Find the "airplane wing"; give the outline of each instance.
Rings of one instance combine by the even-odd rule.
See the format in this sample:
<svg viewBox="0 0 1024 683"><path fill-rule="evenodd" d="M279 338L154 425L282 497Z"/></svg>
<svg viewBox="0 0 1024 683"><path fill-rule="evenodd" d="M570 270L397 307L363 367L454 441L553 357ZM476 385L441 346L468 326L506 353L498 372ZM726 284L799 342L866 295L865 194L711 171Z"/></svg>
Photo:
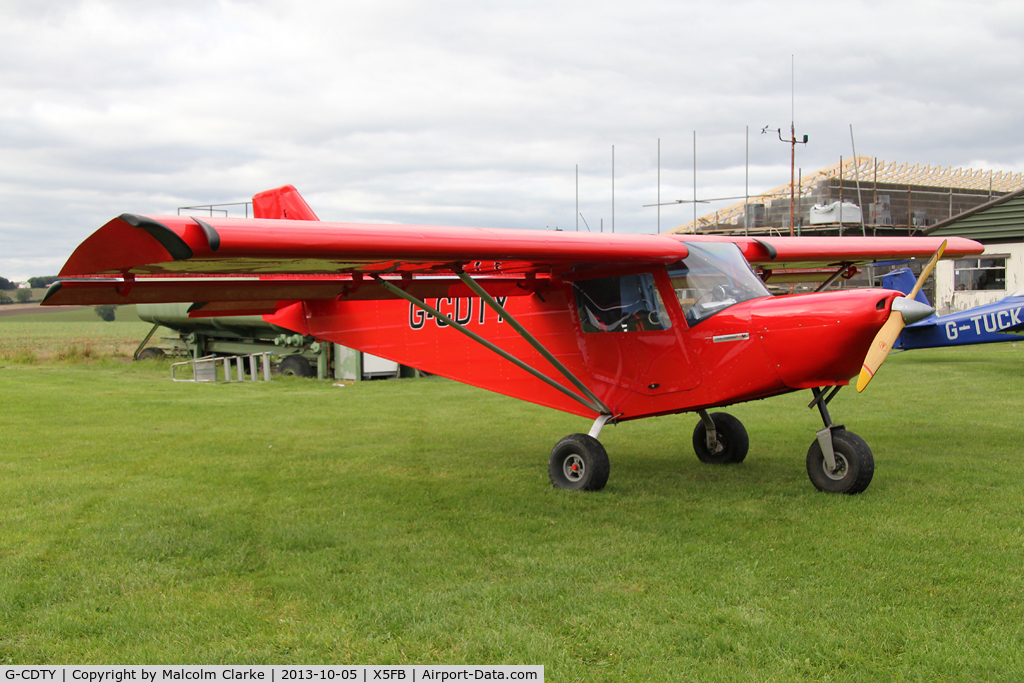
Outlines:
<svg viewBox="0 0 1024 683"><path fill-rule="evenodd" d="M165 302L249 302L244 305L213 307L206 314L223 314L230 309L245 313L272 311L288 301L331 298L387 299L395 296L366 276L377 275L402 281L404 288L419 296L469 296L453 273L460 269L496 290L497 295L527 294L537 290L539 281L553 274L560 276L673 263L688 256L687 242L724 241L736 243L748 261L766 271L807 268L827 270L883 259L928 258L943 238L840 237L760 238L689 235L610 234L483 228L321 222L304 215L305 220L218 218L121 214L87 238L69 258L43 305L160 303ZM967 239L951 238L945 255L952 258L982 253L982 245Z"/></svg>
<svg viewBox="0 0 1024 683"><path fill-rule="evenodd" d="M942 242L942 238L908 237L727 237L722 241L733 241L740 245L748 261L755 266L763 279L771 284L794 282L821 282L841 273L845 280L859 272L858 267L878 261L904 261L930 258ZM958 258L982 253L982 244L963 238L951 238L943 258ZM702 239L717 239L709 236Z"/></svg>
<svg viewBox="0 0 1024 683"><path fill-rule="evenodd" d="M848 264L857 265L878 261L930 258L942 243L943 238L919 237L810 237L780 237L734 238L729 240L748 243L743 253L752 264L783 268L795 268ZM981 253L983 247L980 243L964 238L950 238L943 258L961 258L968 255ZM760 249L749 246L750 241L757 243Z"/></svg>
<svg viewBox="0 0 1024 683"><path fill-rule="evenodd" d="M457 267L476 277L491 278L496 287L550 273L598 267L623 267L672 263L687 256L686 244L669 237L631 234L605 235L505 229L335 223L298 220L206 218L125 214L108 222L78 247L60 272L61 284L49 292L44 304L151 303L178 301L241 301L332 298L344 295L354 298L394 298L385 289L373 285L365 275L379 274L415 283L423 295L465 286L451 274Z"/></svg>

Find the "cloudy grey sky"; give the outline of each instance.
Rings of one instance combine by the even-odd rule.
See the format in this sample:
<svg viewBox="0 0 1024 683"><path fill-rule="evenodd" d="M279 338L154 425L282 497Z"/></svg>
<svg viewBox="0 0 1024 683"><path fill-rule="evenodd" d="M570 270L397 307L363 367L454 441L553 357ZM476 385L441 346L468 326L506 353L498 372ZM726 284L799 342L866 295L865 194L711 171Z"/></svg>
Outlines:
<svg viewBox="0 0 1024 683"><path fill-rule="evenodd" d="M56 273L78 242L119 212L174 213L182 205L245 200L258 190L294 183L323 220L575 229L575 166L579 165L579 208L593 230L612 225L611 146L615 145L615 230L655 232L657 184L657 141L660 137L662 201L693 197L693 131L696 135L697 194L704 197L744 194L745 128L750 127L750 186L754 193L789 181L789 146L759 131L766 125L788 129L793 105L798 135L810 135L810 145L797 147L797 165L809 172L851 155L850 124L855 128L858 152L890 161L1024 171L1024 2L921 1L847 2L623 1L471 1L183 0L1 0L0 5L0 275L13 279ZM662 229L691 220L692 207L663 207Z"/></svg>

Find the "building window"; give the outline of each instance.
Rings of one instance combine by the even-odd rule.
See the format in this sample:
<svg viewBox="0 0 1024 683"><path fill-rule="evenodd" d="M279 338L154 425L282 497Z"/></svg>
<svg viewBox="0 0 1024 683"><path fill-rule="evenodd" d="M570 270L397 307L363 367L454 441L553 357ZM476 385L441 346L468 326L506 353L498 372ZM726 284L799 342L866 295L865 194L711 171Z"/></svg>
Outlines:
<svg viewBox="0 0 1024 683"><path fill-rule="evenodd" d="M954 260L955 278L955 290L960 291L1005 290L1006 278L1005 280L1006 256L994 256L988 257Z"/></svg>

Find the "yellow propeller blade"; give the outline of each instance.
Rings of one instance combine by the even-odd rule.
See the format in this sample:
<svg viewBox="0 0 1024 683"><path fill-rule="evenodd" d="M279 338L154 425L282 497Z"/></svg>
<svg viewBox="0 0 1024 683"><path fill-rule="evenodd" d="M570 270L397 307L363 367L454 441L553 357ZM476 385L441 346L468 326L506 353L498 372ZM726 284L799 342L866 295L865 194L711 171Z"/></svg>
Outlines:
<svg viewBox="0 0 1024 683"><path fill-rule="evenodd" d="M894 301L890 314L885 323L874 338L863 363L857 384L857 391L862 392L887 357L894 343L907 323L904 314L899 310ZM908 303L913 302L943 253L947 245L945 239L922 271L913 289L907 296ZM914 319L922 319L918 315Z"/></svg>
<svg viewBox="0 0 1024 683"><path fill-rule="evenodd" d="M897 312L892 312L883 326L876 335L864 361L857 383L857 391L861 393L871 380L877 370L884 361L892 347L905 325L902 315Z"/></svg>
<svg viewBox="0 0 1024 683"><path fill-rule="evenodd" d="M914 300L925 282L943 253L949 240L944 240L929 262L922 271L913 289L907 296L908 299Z"/></svg>

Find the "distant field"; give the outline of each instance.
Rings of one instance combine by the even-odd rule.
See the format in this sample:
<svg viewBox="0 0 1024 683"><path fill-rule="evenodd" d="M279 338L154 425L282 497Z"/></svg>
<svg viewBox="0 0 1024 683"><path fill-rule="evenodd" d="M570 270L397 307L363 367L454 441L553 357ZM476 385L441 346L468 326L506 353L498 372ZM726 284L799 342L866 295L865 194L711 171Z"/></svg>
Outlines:
<svg viewBox="0 0 1024 683"><path fill-rule="evenodd" d="M151 323L140 321L133 306L118 307L115 322L106 322L100 319L92 309L66 312L44 312L0 316L0 362L31 362L76 359L82 356L100 358L118 357L128 358L152 327Z"/></svg>
<svg viewBox="0 0 1024 683"><path fill-rule="evenodd" d="M0 661L15 663L543 663L548 681L1015 681L1024 679L1024 477L1020 477L1024 447L1024 345L909 352L891 357L864 395L844 389L830 405L835 418L868 440L878 461L874 482L864 495L848 497L819 494L807 480L803 459L820 423L807 392L732 407L752 437L749 457L739 466L717 467L698 463L690 445L694 415L666 417L607 427L602 435L613 464L605 491L585 495L552 489L547 480L546 456L560 436L589 429L589 422L437 378L344 385L291 378L256 384L205 386L171 383L165 362L0 363ZM46 322L34 344L48 347L62 328Z"/></svg>
<svg viewBox="0 0 1024 683"><path fill-rule="evenodd" d="M80 307L76 310L59 310L55 311L47 307L40 306L36 302L30 305L23 305L15 304L0 306L0 324L11 322L105 322L98 316L93 307ZM115 322L140 322L134 305L116 307Z"/></svg>
<svg viewBox="0 0 1024 683"><path fill-rule="evenodd" d="M33 288L29 290L31 296L30 303L37 305L42 300L46 293L48 288ZM11 303L13 304L0 304L0 316L8 312L12 309L23 307L24 304ZM6 290L3 292L11 301L16 301L16 298L21 290Z"/></svg>

